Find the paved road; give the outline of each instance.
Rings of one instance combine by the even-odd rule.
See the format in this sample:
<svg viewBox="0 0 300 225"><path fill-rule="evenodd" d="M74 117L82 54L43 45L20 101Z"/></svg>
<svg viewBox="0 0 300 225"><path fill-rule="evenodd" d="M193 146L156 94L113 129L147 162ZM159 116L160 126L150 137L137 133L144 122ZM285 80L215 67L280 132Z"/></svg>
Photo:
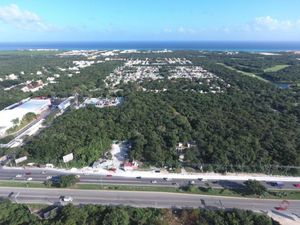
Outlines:
<svg viewBox="0 0 300 225"><path fill-rule="evenodd" d="M173 179L168 181L161 179L142 178L140 179L128 177L119 177L115 176L109 177L101 175L85 175L81 174L79 179L81 183L111 184L120 185L118 184L129 185L156 186L176 187L188 184L192 180L180 179ZM60 175L64 173L53 170L49 170L45 171L45 174L42 174L44 170L42 169L6 169L0 168L0 180L7 180L26 181L30 176L33 181L37 181L44 182L48 176L55 176ZM197 180L193 180L195 183L195 185L204 187L208 184L214 188L239 188L243 187L243 181L214 180L204 181ZM284 184L283 188L286 189L296 190L300 190L294 186L295 182L283 182ZM260 182L264 185L269 189L275 189L277 188L266 182ZM16 177L17 175L21 175L21 177ZM155 179L156 183L152 183Z"/></svg>
<svg viewBox="0 0 300 225"><path fill-rule="evenodd" d="M171 193L151 192L114 191L87 190L55 189L21 188L0 187L0 197L9 197L12 201L16 201L18 203L31 203L54 204L60 203L60 196L71 196L73 199L73 204L92 204L115 205L128 205L138 207L150 207L161 208L182 207L188 207L192 208L203 207L213 208L214 207L222 209L223 208L237 208L257 211L258 210L275 210L275 208L281 204L281 200L271 200L253 199L237 198L213 196L206 196L190 194ZM288 209L284 212L299 214L300 210L300 201L294 201L290 200Z"/></svg>

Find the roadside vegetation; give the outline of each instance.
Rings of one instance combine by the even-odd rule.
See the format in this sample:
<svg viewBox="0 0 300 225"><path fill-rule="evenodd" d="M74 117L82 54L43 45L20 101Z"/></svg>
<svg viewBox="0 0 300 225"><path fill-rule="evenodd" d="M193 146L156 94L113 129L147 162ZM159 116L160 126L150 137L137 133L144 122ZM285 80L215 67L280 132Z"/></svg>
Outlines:
<svg viewBox="0 0 300 225"><path fill-rule="evenodd" d="M246 193L252 195L254 194L260 196L265 194L266 192L267 194L267 188L260 183L259 181L253 180L249 180L244 182L246 191Z"/></svg>
<svg viewBox="0 0 300 225"><path fill-rule="evenodd" d="M149 225L147 224L156 225L194 225L192 224L227 225L241 224L248 225L252 224L267 225L277 225L277 223L270 218L264 215L254 213L250 211L246 211L235 209L227 211L221 210L191 209L170 209L136 208L121 206L116 207L112 206L108 206L86 205L79 207L74 206L70 204L56 209L52 207L45 208L37 211L33 214L30 207L20 204L13 204L8 200L2 200L0 203L0 224L13 225L48 225L52 224L61 225L70 225L79 224L92 225L96 224L109 225ZM40 218L45 214L43 213L52 210L49 218L45 219Z"/></svg>
<svg viewBox="0 0 300 225"><path fill-rule="evenodd" d="M12 121L14 125L13 127L7 130L8 135L9 134L12 134L20 130L29 124L36 119L36 115L33 113L28 113L25 115L24 116L20 122L18 119L16 119Z"/></svg>
<svg viewBox="0 0 300 225"><path fill-rule="evenodd" d="M78 178L74 175L59 175L61 176L54 177L44 182L45 186L50 187L57 187L62 188L71 187L75 185L78 181Z"/></svg>

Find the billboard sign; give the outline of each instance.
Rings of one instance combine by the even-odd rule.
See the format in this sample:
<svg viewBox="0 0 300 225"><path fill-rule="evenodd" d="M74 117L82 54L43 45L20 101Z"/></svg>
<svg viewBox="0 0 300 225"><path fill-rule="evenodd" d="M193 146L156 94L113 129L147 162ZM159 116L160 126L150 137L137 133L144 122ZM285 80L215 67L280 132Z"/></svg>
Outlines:
<svg viewBox="0 0 300 225"><path fill-rule="evenodd" d="M22 157L17 159L15 159L15 163L18 164L22 162L27 160L27 156Z"/></svg>
<svg viewBox="0 0 300 225"><path fill-rule="evenodd" d="M63 156L63 160L65 164L66 163L72 160L73 160L73 153L70 153L70 154Z"/></svg>

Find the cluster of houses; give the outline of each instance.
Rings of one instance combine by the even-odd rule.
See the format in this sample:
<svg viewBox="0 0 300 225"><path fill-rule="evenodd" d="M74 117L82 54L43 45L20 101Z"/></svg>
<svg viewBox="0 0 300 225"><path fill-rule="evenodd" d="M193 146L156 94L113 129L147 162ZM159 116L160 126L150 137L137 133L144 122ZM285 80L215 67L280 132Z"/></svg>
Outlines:
<svg viewBox="0 0 300 225"><path fill-rule="evenodd" d="M56 79L60 77L60 75L59 74L55 74L51 77L47 77L46 82L43 82L41 79L37 80L29 80L22 83L16 84L18 85L13 85L4 89L6 91L13 89L11 88L21 87L21 91L25 92L29 92L33 93L41 89L45 86L46 86L50 83L51 84L57 83Z"/></svg>
<svg viewBox="0 0 300 225"><path fill-rule="evenodd" d="M192 62L189 60L185 58L147 58L145 59L127 59L126 63L123 65L131 67L132 66L143 65L143 66L150 65L154 66L165 65L192 65Z"/></svg>
<svg viewBox="0 0 300 225"><path fill-rule="evenodd" d="M189 79L195 79L193 78L200 79L219 79L217 76L210 72L209 72L201 67L199 66L175 66L177 67L173 67L169 70L170 76L169 74L168 79L176 79L180 78Z"/></svg>
<svg viewBox="0 0 300 225"><path fill-rule="evenodd" d="M130 82L134 82L141 83L144 81L164 79L164 78L160 73L160 69L163 68L167 71L169 80L178 79L188 79L193 80L199 83L199 85L205 85L209 90L200 90L199 93L221 93L225 90L223 89L231 86L225 82L225 81L214 74L204 69L200 66L193 66L191 61L185 58L160 58L152 59L147 58L143 59L127 59L123 66L116 68L110 75L106 77L105 81L106 87L115 88L121 84L126 84ZM146 91L153 92L157 93L162 91L166 91L166 89L162 90L148 90L142 87L141 90Z"/></svg>
<svg viewBox="0 0 300 225"><path fill-rule="evenodd" d="M56 79L60 77L60 74L55 74L49 77L46 76L49 75L49 71L44 67L42 67L42 69L35 72L27 73L31 75L31 76L35 74L40 77L39 78L38 80L28 80L24 82L13 85L9 87L4 88L5 91L8 91L14 88L20 87L20 90L24 92L35 92L41 89L45 86L49 84L57 83ZM18 80L19 78L19 76L21 76L25 75L25 72L21 70L19 75L17 75L13 73L9 75L6 75L5 78L0 78L0 82L4 81L5 80ZM46 78L47 79L43 81L41 78L42 77Z"/></svg>
<svg viewBox="0 0 300 225"><path fill-rule="evenodd" d="M110 75L106 77L105 82L106 86L115 87L120 84L122 83L137 82L144 82L142 81L146 79L149 80L154 80L163 78L159 76L159 67L157 66L131 66L125 65L127 66L122 66L115 69Z"/></svg>
<svg viewBox="0 0 300 225"><path fill-rule="evenodd" d="M117 56L121 54L129 54L148 53L156 54L163 53L172 53L173 51L165 49L163 50L155 50L143 51L134 49L120 50L114 49L116 50L73 50L60 53L56 55L62 57L79 56L86 57L89 59L95 59L99 57L110 57Z"/></svg>
<svg viewBox="0 0 300 225"><path fill-rule="evenodd" d="M158 53L156 54L161 53L170 53L174 52L171 50L166 49L162 50L150 50L146 52L151 53Z"/></svg>
<svg viewBox="0 0 300 225"><path fill-rule="evenodd" d="M173 79L187 79L194 80L196 79L201 81L198 81L199 85L203 85L203 84L209 87L207 91L200 90L199 92L202 93L222 93L224 88L229 88L231 84L227 84L225 81L214 74L204 69L200 66L175 66L177 67L172 67L172 69L170 69L168 79L172 80Z"/></svg>
<svg viewBox="0 0 300 225"><path fill-rule="evenodd" d="M130 49L126 50L75 50L67 51L62 53L56 54L61 57L77 56L81 56L85 57L89 59L95 59L101 57L112 57L117 56L121 54L129 54L136 53L140 53L142 52L134 49Z"/></svg>
<svg viewBox="0 0 300 225"><path fill-rule="evenodd" d="M127 59L123 66L116 68L105 80L106 86L115 87L121 83L138 82L142 82L145 80L152 80L163 79L163 77L159 75L159 70L161 65L190 65L193 63L185 58L163 58L151 59L147 58L145 59Z"/></svg>
<svg viewBox="0 0 300 225"><path fill-rule="evenodd" d="M81 56L86 57L90 59L94 59L100 56L114 56L118 55L119 50L113 50L109 51L103 50L70 50L72 51L68 51L58 54L57 55L61 57L77 56Z"/></svg>
<svg viewBox="0 0 300 225"><path fill-rule="evenodd" d="M22 88L20 89L24 92L32 92L32 93L37 91L41 89L46 85L48 84L44 84L42 80L38 80L36 81L27 81L25 86ZM52 81L54 81L53 79Z"/></svg>

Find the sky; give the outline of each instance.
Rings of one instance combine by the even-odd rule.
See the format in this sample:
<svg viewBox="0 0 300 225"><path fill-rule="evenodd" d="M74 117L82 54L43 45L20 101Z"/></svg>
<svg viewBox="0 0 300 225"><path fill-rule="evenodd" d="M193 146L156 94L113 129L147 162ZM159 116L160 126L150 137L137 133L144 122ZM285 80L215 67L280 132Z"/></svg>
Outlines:
<svg viewBox="0 0 300 225"><path fill-rule="evenodd" d="M16 42L87 41L300 41L300 0L294 0L14 0L0 0L0 42Z"/></svg>

